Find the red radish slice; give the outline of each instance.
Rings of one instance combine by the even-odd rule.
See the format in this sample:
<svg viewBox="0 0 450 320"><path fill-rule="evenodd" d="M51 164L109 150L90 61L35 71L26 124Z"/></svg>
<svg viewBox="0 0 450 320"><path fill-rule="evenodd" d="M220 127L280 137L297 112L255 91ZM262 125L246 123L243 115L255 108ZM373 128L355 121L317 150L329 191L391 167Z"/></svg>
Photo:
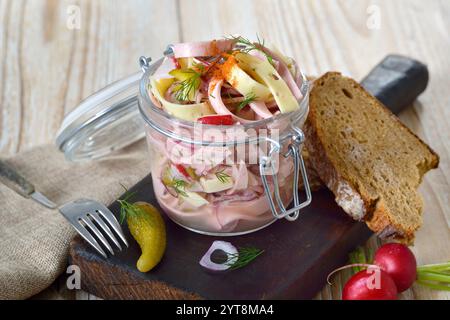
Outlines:
<svg viewBox="0 0 450 320"><path fill-rule="evenodd" d="M175 164L176 169L186 178L190 179L191 177L184 166L180 164Z"/></svg>
<svg viewBox="0 0 450 320"><path fill-rule="evenodd" d="M394 280L384 271L378 267L370 267L366 270L360 271L354 275L348 280L343 289L342 296L343 300L397 300L397 289Z"/></svg>
<svg viewBox="0 0 450 320"><path fill-rule="evenodd" d="M417 265L415 257L409 248L404 245L396 243L391 243L381 246L376 252L374 258L374 264L378 265L383 270L388 273L395 283L399 292L402 292L410 288L416 279L417 275Z"/></svg>
<svg viewBox="0 0 450 320"><path fill-rule="evenodd" d="M181 66L178 60L176 59L178 58L172 57L171 58L171 59L174 64L176 68L177 69L181 69Z"/></svg>
<svg viewBox="0 0 450 320"><path fill-rule="evenodd" d="M208 56L213 56L231 50L234 44L234 40L226 40L216 40L201 42L193 42L181 43L173 45L173 50L175 58L201 57Z"/></svg>
<svg viewBox="0 0 450 320"><path fill-rule="evenodd" d="M238 259L238 252L237 248L228 242L222 241L214 241L212 245L201 259L199 264L205 268L212 271L224 271L229 269ZM224 251L227 256L227 261L221 264L213 262L211 259L212 253L218 250Z"/></svg>
<svg viewBox="0 0 450 320"><path fill-rule="evenodd" d="M197 121L203 124L212 125L233 125L234 121L231 115L212 115L210 116L205 116L198 119Z"/></svg>

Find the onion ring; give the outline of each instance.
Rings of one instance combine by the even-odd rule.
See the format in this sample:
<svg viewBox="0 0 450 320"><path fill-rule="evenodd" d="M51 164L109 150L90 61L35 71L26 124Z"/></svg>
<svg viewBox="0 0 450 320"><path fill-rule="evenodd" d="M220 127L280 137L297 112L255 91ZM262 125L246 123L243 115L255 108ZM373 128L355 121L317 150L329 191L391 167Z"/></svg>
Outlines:
<svg viewBox="0 0 450 320"><path fill-rule="evenodd" d="M272 117L273 115L267 107L265 103L262 101L255 101L249 103L250 108L253 109L254 112L263 119Z"/></svg>
<svg viewBox="0 0 450 320"><path fill-rule="evenodd" d="M237 262L239 253L236 247L229 242L221 241L214 241L211 246L201 259L199 262L200 265L209 270L214 271L225 271L229 269L233 264ZM221 264L213 262L211 259L212 254L217 250L224 251L227 256L227 261Z"/></svg>
<svg viewBox="0 0 450 320"><path fill-rule="evenodd" d="M244 123L251 122L251 120L247 120L243 118L237 116L228 109L223 102L221 96L221 91L223 83L223 80L212 79L209 85L208 91L209 99L210 103L212 107L217 114L226 115L231 115L235 121L240 121L238 122Z"/></svg>

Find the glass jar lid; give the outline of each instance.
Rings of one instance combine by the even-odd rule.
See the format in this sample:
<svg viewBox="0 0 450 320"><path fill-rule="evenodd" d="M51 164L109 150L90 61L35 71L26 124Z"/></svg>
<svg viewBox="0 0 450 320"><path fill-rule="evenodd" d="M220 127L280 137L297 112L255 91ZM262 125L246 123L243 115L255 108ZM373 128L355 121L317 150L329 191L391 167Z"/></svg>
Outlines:
<svg viewBox="0 0 450 320"><path fill-rule="evenodd" d="M129 145L144 137L144 123L138 109L138 100L139 82L143 73L139 72L119 81L113 83L85 99L71 112L65 118L57 135L56 144L69 161L80 161L97 159Z"/></svg>

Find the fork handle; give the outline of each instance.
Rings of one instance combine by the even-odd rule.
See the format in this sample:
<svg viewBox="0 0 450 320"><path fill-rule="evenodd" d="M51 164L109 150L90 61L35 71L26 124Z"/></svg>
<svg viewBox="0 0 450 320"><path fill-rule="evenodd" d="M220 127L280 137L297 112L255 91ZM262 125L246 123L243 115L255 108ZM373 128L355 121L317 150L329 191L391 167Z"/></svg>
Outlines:
<svg viewBox="0 0 450 320"><path fill-rule="evenodd" d="M24 197L29 198L31 194L35 191L35 187L15 170L11 165L0 159L0 181L8 187Z"/></svg>

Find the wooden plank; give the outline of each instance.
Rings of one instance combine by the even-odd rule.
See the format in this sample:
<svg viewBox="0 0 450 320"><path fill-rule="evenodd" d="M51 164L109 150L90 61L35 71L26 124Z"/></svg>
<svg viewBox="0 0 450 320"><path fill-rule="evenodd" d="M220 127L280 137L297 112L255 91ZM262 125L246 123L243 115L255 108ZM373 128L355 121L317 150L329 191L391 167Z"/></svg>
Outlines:
<svg viewBox="0 0 450 320"><path fill-rule="evenodd" d="M162 7L158 1L130 2L126 4L120 1L78 1L60 0L17 1L7 0L0 3L1 30L0 35L0 58L2 62L0 70L0 122L1 126L0 149L1 154L11 154L35 145L53 142L65 114L78 105L81 100L110 83L120 79L139 70L138 59L141 55L158 57L168 43L178 42L178 28L176 20L176 9L174 0L165 1ZM71 29L67 27L67 20L72 16L71 5L79 9L80 29Z"/></svg>
<svg viewBox="0 0 450 320"><path fill-rule="evenodd" d="M79 266L83 276L81 285L84 290L105 299L287 299L311 299L325 283L327 274L346 261L348 252L368 239L371 233L363 223L354 222L337 206L331 193L327 190L313 192L314 203L303 209L298 221L292 222L283 219L258 232L229 239L236 247L244 247L252 246L266 250L255 262L244 268L221 274L212 274L205 271L198 262L214 240L221 238L197 234L187 230L170 221L167 215L162 215L166 222L167 248L163 259L157 267L148 273L140 273L135 266L141 252L136 242L132 240L128 249L105 260L78 236L70 245L70 262ZM149 176L130 189L136 200L146 201L155 205L162 212L157 203L153 190L151 177ZM116 201L109 208L118 216L120 212L119 206ZM125 225L124 230L127 239L133 239Z"/></svg>

